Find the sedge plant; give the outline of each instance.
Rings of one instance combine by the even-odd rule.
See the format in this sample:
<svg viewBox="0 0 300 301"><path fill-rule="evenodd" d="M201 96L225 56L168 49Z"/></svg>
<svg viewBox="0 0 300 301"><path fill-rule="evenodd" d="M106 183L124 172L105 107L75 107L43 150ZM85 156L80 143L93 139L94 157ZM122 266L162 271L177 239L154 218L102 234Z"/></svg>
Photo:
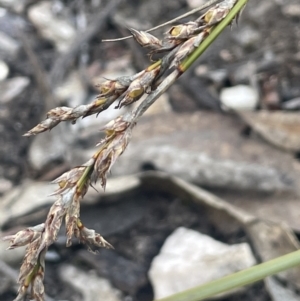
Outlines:
<svg viewBox="0 0 300 301"><path fill-rule="evenodd" d="M105 136L98 144L98 149L88 161L79 166L73 168L52 182L58 186L53 195L57 197L50 210L44 223L22 230L15 234L4 238L10 242L9 249L26 246L26 252L21 266L18 280L19 286L18 294L14 301L23 300L29 294L31 299L37 301L45 301L45 295L43 282L45 271L45 255L50 245L56 241L58 233L64 220L66 227L66 245L70 246L74 236L82 243L86 244L89 250L93 251L99 247L113 248L100 234L92 229L88 229L80 219L80 202L93 182L100 180L101 186L105 189L108 174L116 160L125 150L130 140L133 129L144 112L190 67L223 31L227 26L238 20L238 17L248 0L228 0L218 1L214 0L197 9L197 11L211 7L197 19L171 27L161 40L148 32L131 29L132 37L143 47L149 49L150 58L162 54L161 58L151 64L143 70L131 76L124 76L99 84L100 93L94 101L86 105L80 105L74 108L66 107L58 107L51 110L47 113L46 119L23 135L32 136L50 130L61 122L67 121L74 123L81 118L100 113L112 105L117 109L141 101L140 105L134 110L109 122L103 129ZM166 301L194 301L203 299L233 288L253 282L292 266L300 263L300 253L295 253L238 273L225 278L164 299Z"/></svg>

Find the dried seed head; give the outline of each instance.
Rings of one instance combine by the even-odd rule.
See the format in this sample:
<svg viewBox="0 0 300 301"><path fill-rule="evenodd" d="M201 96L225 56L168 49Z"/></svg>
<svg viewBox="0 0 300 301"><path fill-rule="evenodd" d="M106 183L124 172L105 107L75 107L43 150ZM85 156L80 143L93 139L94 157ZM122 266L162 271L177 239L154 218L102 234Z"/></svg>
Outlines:
<svg viewBox="0 0 300 301"><path fill-rule="evenodd" d="M114 136L114 137L108 145L99 155L95 163L94 170L96 179L100 178L102 187L105 189L106 185L106 179L107 175L111 169L111 168L119 156L123 153L127 146L129 141L130 133L126 131L125 133L119 134Z"/></svg>
<svg viewBox="0 0 300 301"><path fill-rule="evenodd" d="M18 294L16 298L12 301L24 301L27 291L28 287L27 287L23 285L21 285L18 290Z"/></svg>
<svg viewBox="0 0 300 301"><path fill-rule="evenodd" d="M136 101L142 97L145 91L143 86L141 85L140 80L141 79L136 79L136 80L132 82L123 98L122 98L117 106L118 108L122 108L120 107L131 104Z"/></svg>
<svg viewBox="0 0 300 301"><path fill-rule="evenodd" d="M73 108L65 107L58 107L53 109L52 109L47 113L46 117L48 118L57 119L61 118L61 116L65 116L64 118L68 118L66 116L67 116L71 113L72 109Z"/></svg>
<svg viewBox="0 0 300 301"><path fill-rule="evenodd" d="M30 282L30 276L33 272L35 267L36 267L40 253L39 249L42 239L43 238L39 238L34 241L30 244L28 245L24 259L21 266L19 275L18 282L25 285L27 287L29 286Z"/></svg>
<svg viewBox="0 0 300 301"><path fill-rule="evenodd" d="M19 299L20 296L24 297L30 285L31 287L31 298L38 301L44 301L44 287L43 282L45 266L45 259L46 249L44 249L38 256L37 260L31 261L31 263L29 259L33 259L27 254L26 255L20 271L19 281L20 285L18 292L18 296L16 300L24 300L21 298Z"/></svg>
<svg viewBox="0 0 300 301"><path fill-rule="evenodd" d="M58 107L49 111L47 115L47 119L43 121L22 136L30 136L34 135L50 130L63 121L71 121L74 125L77 119L81 117L85 117L94 114L98 114L108 108L122 93L118 92L111 96L107 97L102 97L98 96L96 100L89 104L85 105L81 105L74 108L62 107Z"/></svg>
<svg viewBox="0 0 300 301"><path fill-rule="evenodd" d="M28 137L33 135L37 135L38 134L44 132L48 130L50 130L60 123L60 120L52 119L51 118L43 121L33 128L24 134L23 136Z"/></svg>
<svg viewBox="0 0 300 301"><path fill-rule="evenodd" d="M13 249L17 247L24 246L31 243L33 241L41 236L42 232L44 229L45 224L44 223L36 226L25 229L18 232L14 235L7 236L2 239L5 240L10 240L10 245L8 249Z"/></svg>
<svg viewBox="0 0 300 301"><path fill-rule="evenodd" d="M189 23L182 24L175 26L174 26L166 33L168 39L177 39L181 40L183 39L187 39L193 36L197 30L199 26L199 24L195 22L187 22Z"/></svg>
<svg viewBox="0 0 300 301"><path fill-rule="evenodd" d="M179 48L174 57L174 59L170 65L170 68L174 67L173 66L177 67L180 62L185 58L195 49L194 44L197 38L196 36L195 36L184 42Z"/></svg>
<svg viewBox="0 0 300 301"><path fill-rule="evenodd" d="M157 50L161 48L162 46L162 41L157 38L154 36L144 31L139 31L132 28L130 30L132 34L135 39L141 46L146 48L150 48L150 50Z"/></svg>
<svg viewBox="0 0 300 301"><path fill-rule="evenodd" d="M106 96L113 93L115 90L115 85L116 81L112 80L109 80L99 85L96 85L96 87L99 87L100 93L99 97Z"/></svg>
<svg viewBox="0 0 300 301"><path fill-rule="evenodd" d="M131 135L131 131L130 127L131 123L124 120L122 116L120 116L107 124L103 129L106 133L106 136L98 145L102 146L102 148L95 159L94 171L94 175L96 179L100 178L102 187L105 188L106 184L106 177L112 166L125 149L129 141Z"/></svg>
<svg viewBox="0 0 300 301"><path fill-rule="evenodd" d="M47 249L49 245L50 245L55 242L62 223L62 220L66 213L66 208L62 203L61 198L59 198L51 207L46 220L45 223L45 230L42 237L42 242L41 240L38 252L42 252L43 249Z"/></svg>
<svg viewBox="0 0 300 301"><path fill-rule="evenodd" d="M78 237L80 241L81 242L87 245L89 251L94 252L93 247L97 247L112 248L113 250L113 246L106 241L100 234L95 232L95 230L86 228L81 222L78 218L77 224L78 228Z"/></svg>
<svg viewBox="0 0 300 301"><path fill-rule="evenodd" d="M118 116L117 118L112 120L105 125L101 130L102 132L103 130L106 134L106 136L110 136L120 132L123 132L128 128L129 124L127 121L123 120L123 116ZM97 146L101 144L100 142Z"/></svg>
<svg viewBox="0 0 300 301"><path fill-rule="evenodd" d="M45 294L43 281L44 275L44 269L41 267L40 267L37 273L34 277L31 284L31 294L35 301L44 301L44 292Z"/></svg>
<svg viewBox="0 0 300 301"><path fill-rule="evenodd" d="M80 179L87 167L88 166L78 166L80 167L76 167L67 172L66 172L56 179L51 182L52 183L57 184L59 185L59 189L58 189L53 193L50 195L55 195L63 193L63 192L72 188L76 185L79 179Z"/></svg>
<svg viewBox="0 0 300 301"><path fill-rule="evenodd" d="M96 85L96 87L99 87L100 91L100 95L99 93L98 98L105 97L115 96L116 98L120 96L123 92L125 92L128 87L132 81L133 80L131 76L123 76L113 80L108 80L103 83Z"/></svg>
<svg viewBox="0 0 300 301"><path fill-rule="evenodd" d="M103 83L99 85L96 86L100 88L100 95L98 95L98 98L102 97L106 97L110 96L115 95L119 96L121 94L127 89L128 85L126 84L124 84L124 79L122 82L117 79L115 80L108 80Z"/></svg>
<svg viewBox="0 0 300 301"><path fill-rule="evenodd" d="M147 90L148 89L150 89L159 73L160 69L160 66L158 66L154 68L148 68L142 72L140 74L130 85L127 90L125 95L124 96L120 101L117 107L121 107L125 105L129 105L141 98Z"/></svg>
<svg viewBox="0 0 300 301"><path fill-rule="evenodd" d="M72 203L69 207L67 211L67 213L65 217L66 228L66 232L67 240L66 245L67 247L71 246L72 242L71 241L73 235L75 235L75 237L78 230L77 227L77 221L79 217L80 211L80 206L79 199L75 198Z"/></svg>
<svg viewBox="0 0 300 301"><path fill-rule="evenodd" d="M211 8L201 17L207 25L215 24L223 20L228 14L235 4L236 4L237 0L225 0Z"/></svg>

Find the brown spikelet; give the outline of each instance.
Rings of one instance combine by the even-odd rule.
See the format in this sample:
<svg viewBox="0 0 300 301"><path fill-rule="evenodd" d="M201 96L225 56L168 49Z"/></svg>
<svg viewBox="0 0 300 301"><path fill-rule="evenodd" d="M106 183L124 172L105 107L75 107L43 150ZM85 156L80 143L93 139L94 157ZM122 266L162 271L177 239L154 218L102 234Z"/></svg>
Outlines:
<svg viewBox="0 0 300 301"><path fill-rule="evenodd" d="M158 50L162 48L162 41L157 38L151 34L148 33L144 31L139 31L132 28L131 27L130 31L137 42L143 47L148 48L151 50Z"/></svg>
<svg viewBox="0 0 300 301"><path fill-rule="evenodd" d="M14 235L7 236L3 238L4 241L8 240L10 241L10 245L8 249L13 249L22 246L24 246L32 242L36 239L40 237L45 225L44 223L43 223L36 226L25 229L18 232Z"/></svg>
<svg viewBox="0 0 300 301"><path fill-rule="evenodd" d="M96 179L100 178L102 187L105 188L106 184L106 177L112 166L120 155L123 153L128 144L131 135L131 131L130 127L131 123L124 120L122 116L119 116L118 118L108 123L103 129L106 133L106 137L99 144L102 148L98 155L96 159L94 168L95 174Z"/></svg>

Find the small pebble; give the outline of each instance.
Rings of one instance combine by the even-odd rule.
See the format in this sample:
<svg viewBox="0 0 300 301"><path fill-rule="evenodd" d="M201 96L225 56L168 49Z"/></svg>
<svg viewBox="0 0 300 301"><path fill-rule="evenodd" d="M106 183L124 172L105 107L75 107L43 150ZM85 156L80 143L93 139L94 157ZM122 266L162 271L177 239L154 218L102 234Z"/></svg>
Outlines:
<svg viewBox="0 0 300 301"><path fill-rule="evenodd" d="M259 100L259 96L257 91L250 86L244 85L239 85L232 87L228 88L224 88L221 90L220 97L221 103L227 108L236 110L240 111L249 110L253 110L257 107Z"/></svg>
<svg viewBox="0 0 300 301"><path fill-rule="evenodd" d="M193 9L198 7L204 5L206 1L204 0L187 0L187 3L189 7Z"/></svg>
<svg viewBox="0 0 300 301"><path fill-rule="evenodd" d="M0 82L6 79L9 73L9 69L8 65L3 61L0 61Z"/></svg>

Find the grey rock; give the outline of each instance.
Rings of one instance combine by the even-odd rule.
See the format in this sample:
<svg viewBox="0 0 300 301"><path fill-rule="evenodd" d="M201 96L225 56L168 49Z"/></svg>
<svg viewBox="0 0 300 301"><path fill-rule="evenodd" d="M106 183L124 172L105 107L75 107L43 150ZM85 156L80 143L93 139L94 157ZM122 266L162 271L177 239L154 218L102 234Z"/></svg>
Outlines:
<svg viewBox="0 0 300 301"><path fill-rule="evenodd" d="M2 59L6 59L8 58L10 59L15 58L19 50L20 46L18 42L6 34L4 32L0 31L0 56Z"/></svg>
<svg viewBox="0 0 300 301"><path fill-rule="evenodd" d="M290 288L287 286L282 284L281 282L277 281L275 277L269 277L264 280L266 285L266 287L273 301L299 301L300 299L299 295Z"/></svg>
<svg viewBox="0 0 300 301"><path fill-rule="evenodd" d="M57 189L57 185L51 185L47 182L42 182L26 181L21 185L14 188L0 198L0 228L11 221L16 225L18 220L22 217L45 208L47 209L55 201L55 197L48 196ZM125 178L113 179L108 182L105 193L101 190L97 191L93 189L89 189L82 203L89 204L98 202L99 198L106 196L112 199L121 193L123 196L127 195L139 185L139 179L135 177L123 177ZM106 231L101 226L105 225L104 223L99 223L94 226L99 230L104 230L105 233L110 233L117 229L122 230L122 226L127 222L127 226L132 225L141 215L145 209L142 208L142 202L133 212L129 212L132 208L132 204L129 202L118 208L123 209L130 215L128 217L124 217L125 222L119 225L117 220L113 219L111 215L109 215L109 219L115 221L116 227L112 228L106 227ZM113 227L113 222L112 222L106 225ZM44 219L47 212L44 212L43 219ZM110 210L107 210L106 215L110 213ZM36 220L31 219L31 223ZM96 221L100 219L95 217ZM115 214L112 210L111 214ZM134 214L136 218L132 218ZM107 217L104 221L108 221Z"/></svg>
<svg viewBox="0 0 300 301"><path fill-rule="evenodd" d="M283 103L282 104L282 109L289 110L299 110L300 108L300 97L298 97L287 101Z"/></svg>
<svg viewBox="0 0 300 301"><path fill-rule="evenodd" d="M257 112L251 112L241 111L237 113L246 123L250 127L268 142L276 146L288 151L297 152L300 150L300 139L299 135L300 125L300 116L298 112L274 111L261 110Z"/></svg>
<svg viewBox="0 0 300 301"><path fill-rule="evenodd" d="M9 102L20 95L29 85L30 83L30 79L26 77L24 77L18 76L20 77L16 77L8 79L0 83L0 88L1 92L0 99L0 103L4 104Z"/></svg>
<svg viewBox="0 0 300 301"><path fill-rule="evenodd" d="M0 5L7 8L11 9L16 12L18 13L22 13L24 10L26 2L25 0L0 0Z"/></svg>
<svg viewBox="0 0 300 301"><path fill-rule="evenodd" d="M230 116L204 112L196 112L192 114L175 114L171 113L159 115L145 116L133 130L132 139L125 151L112 168L112 177L122 176L139 172L145 167L157 169L177 176L200 185L230 189L260 191L288 191L297 189L298 172L295 168L294 157L264 143L258 138L247 139L241 135L245 124ZM79 165L88 160L95 153L95 148L84 149L79 146L72 153L72 161L74 165ZM92 139L87 135L84 139L88 142ZM94 142L100 141L98 135Z"/></svg>
<svg viewBox="0 0 300 301"><path fill-rule="evenodd" d="M69 265L62 265L59 270L60 278L82 294L82 301L93 301L97 300L114 301L118 301L122 300L122 296L121 292L116 289L112 287L108 280L98 277L95 273L91 272L85 272L73 266Z"/></svg>
<svg viewBox="0 0 300 301"><path fill-rule="evenodd" d="M4 178L0 178L0 195L7 192L12 189L13 185L13 183L9 180Z"/></svg>
<svg viewBox="0 0 300 301"><path fill-rule="evenodd" d="M23 259L25 252L26 247L21 247L9 250L6 249L9 247L9 243L6 241L2 241L2 239L0 239L0 259L8 264L14 265L19 264ZM0 237L4 236L3 235L0 230Z"/></svg>
<svg viewBox="0 0 300 301"><path fill-rule="evenodd" d="M58 263L61 260L61 256L54 250L50 250L46 252L45 258L46 262Z"/></svg>
<svg viewBox="0 0 300 301"><path fill-rule="evenodd" d="M273 1L256 1L256 3L253 3L251 9L250 8L247 12L252 20L259 22L261 18L263 18L268 14L269 14L272 9L274 6L275 5L271 2Z"/></svg>
<svg viewBox="0 0 300 301"><path fill-rule="evenodd" d="M75 107L79 105L83 104L87 96L87 92L80 76L79 72L74 71L69 74L69 75L65 82L57 87L54 92L57 100L61 103L65 103L67 102L69 107Z"/></svg>
<svg viewBox="0 0 300 301"><path fill-rule="evenodd" d="M244 243L243 244L229 245L219 242L208 236L202 234L193 230L187 229L182 227L175 230L166 240L159 254L152 261L149 273L149 277L154 289L154 294L156 299L163 298L213 280L218 279L224 276L252 266L256 263L255 259L248 244Z"/></svg>
<svg viewBox="0 0 300 301"><path fill-rule="evenodd" d="M259 191L263 191L284 190L288 189L289 185L276 169L268 167L263 167L257 164L253 164L230 161L222 161L214 159L202 153L189 151L168 145L162 144L158 146L150 146L146 148L144 144L130 148L126 154L126 160L121 160L113 168L114 174L120 174L127 170L131 170L131 172L137 172L142 165L148 162L154 166L156 170L161 170L182 178L188 181L201 185L206 185L212 187L223 187L237 189L245 189Z"/></svg>
<svg viewBox="0 0 300 301"><path fill-rule="evenodd" d="M22 186L16 187L0 198L0 228L8 221L32 212L37 209L49 206L49 204L53 203L56 198L47 196L54 191L53 186L46 183L40 182L36 183L28 181L26 181Z"/></svg>
<svg viewBox="0 0 300 301"><path fill-rule="evenodd" d="M238 31L235 36L236 42L240 44L241 46L246 48L247 47L255 46L261 40L261 36L259 32L259 31L256 30L249 26L245 26Z"/></svg>
<svg viewBox="0 0 300 301"><path fill-rule="evenodd" d="M232 72L230 77L234 84L234 86L238 85L239 84L249 84L249 83L257 71L257 65L254 61L250 61L245 64L243 64L239 66L234 70Z"/></svg>
<svg viewBox="0 0 300 301"><path fill-rule="evenodd" d="M282 11L285 16L290 17L296 17L300 18L300 4L296 4L297 3L293 4L289 4L282 7Z"/></svg>
<svg viewBox="0 0 300 301"><path fill-rule="evenodd" d="M76 35L75 28L68 21L63 19L59 17L54 14L51 8L52 4L51 1L41 1L36 4L31 6L28 11L28 16L30 20L35 26L44 38L52 42L55 46L58 51L63 52L67 51Z"/></svg>
<svg viewBox="0 0 300 301"><path fill-rule="evenodd" d="M225 69L209 70L207 66L203 65L199 65L195 70L195 74L200 77L209 79L215 83L220 85L228 76L228 71Z"/></svg>
<svg viewBox="0 0 300 301"><path fill-rule="evenodd" d="M56 160L65 160L68 147L72 142L74 138L74 134L72 131L65 135L63 131L67 131L67 124L60 124L59 126L51 130L50 132L44 133L35 137L34 140L30 146L29 153L29 161L33 168L37 170L41 170L50 163Z"/></svg>
<svg viewBox="0 0 300 301"><path fill-rule="evenodd" d="M121 233L126 230L132 227L134 224L143 219L146 214L150 205L141 198L137 199L129 199L126 196L126 202L120 202L116 203L112 206L99 207L93 206L82 208L81 213L81 217L83 221L88 221L88 227L93 229L97 232L104 236L111 235L117 233Z"/></svg>
<svg viewBox="0 0 300 301"><path fill-rule="evenodd" d="M144 286L148 283L146 269L138 264L119 255L113 250L101 250L101 255L96 257L95 256L91 256L90 252L84 250L79 253L79 259L83 261L97 271L99 275L108 279L109 279L114 286L124 292L128 293L132 296L136 294L139 289Z"/></svg>
<svg viewBox="0 0 300 301"><path fill-rule="evenodd" d="M300 245L298 240L296 236L292 230L286 224L278 222L272 222L268 220L257 220L253 222L246 225L248 235L251 240L252 244L262 261L268 261L290 253L294 252L298 250ZM282 280L283 282L292 284L295 288L300 289L300 269L298 265L292 269L285 270L277 274L277 278Z"/></svg>

